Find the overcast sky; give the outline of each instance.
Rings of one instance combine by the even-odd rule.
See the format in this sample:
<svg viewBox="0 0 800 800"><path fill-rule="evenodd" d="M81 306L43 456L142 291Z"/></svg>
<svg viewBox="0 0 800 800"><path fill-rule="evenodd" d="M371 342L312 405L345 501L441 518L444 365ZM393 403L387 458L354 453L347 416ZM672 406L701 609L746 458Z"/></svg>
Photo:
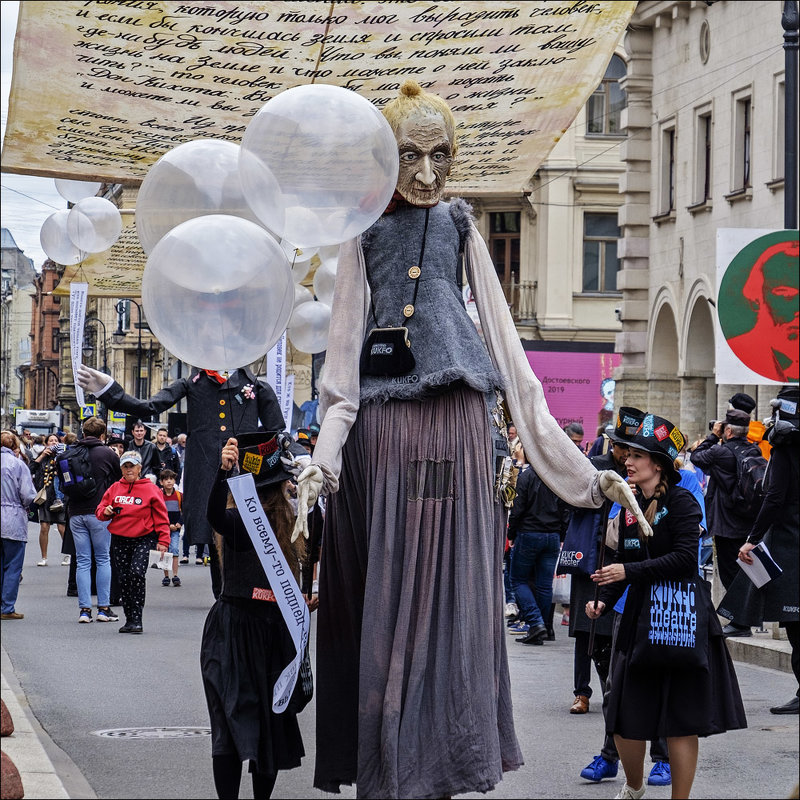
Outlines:
<svg viewBox="0 0 800 800"><path fill-rule="evenodd" d="M53 179L2 173L2 193L0 200L2 226L9 229L17 244L29 258L33 259L35 268L39 269L46 258L39 241L39 235L42 224L51 213L66 207L66 203L56 191ZM8 100L13 68L13 45L19 3L2 0L0 4L1 24L0 56L2 63L2 74L0 82L0 93L2 97L2 134L4 138L8 111Z"/></svg>

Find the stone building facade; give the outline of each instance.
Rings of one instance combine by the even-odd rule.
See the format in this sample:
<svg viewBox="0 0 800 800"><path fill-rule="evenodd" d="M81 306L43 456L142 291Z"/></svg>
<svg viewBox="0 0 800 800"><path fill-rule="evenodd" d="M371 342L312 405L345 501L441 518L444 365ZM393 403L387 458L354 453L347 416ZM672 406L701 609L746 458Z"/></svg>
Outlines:
<svg viewBox="0 0 800 800"><path fill-rule="evenodd" d="M623 115L626 135L620 151L625 170L619 185L623 203L618 214L622 329L616 337L616 350L622 354L622 365L617 374L617 403L651 409L677 422L690 439L705 434L708 420L721 417L733 392L746 391L758 400L758 414L765 417L775 386L715 385L716 233L721 228L783 229L784 195L784 67L782 3L769 0L705 2L646 0L638 4L624 41L629 64L624 82L628 105Z"/></svg>

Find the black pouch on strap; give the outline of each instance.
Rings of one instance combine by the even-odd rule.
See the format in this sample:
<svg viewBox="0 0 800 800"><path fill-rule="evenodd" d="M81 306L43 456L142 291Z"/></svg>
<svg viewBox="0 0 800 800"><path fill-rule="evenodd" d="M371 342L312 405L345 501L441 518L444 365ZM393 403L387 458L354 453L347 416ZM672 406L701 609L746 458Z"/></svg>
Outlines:
<svg viewBox="0 0 800 800"><path fill-rule="evenodd" d="M360 370L361 374L379 377L392 377L404 375L412 371L416 364L411 348L406 327L390 327L386 328L374 328L369 334L363 347L360 359Z"/></svg>

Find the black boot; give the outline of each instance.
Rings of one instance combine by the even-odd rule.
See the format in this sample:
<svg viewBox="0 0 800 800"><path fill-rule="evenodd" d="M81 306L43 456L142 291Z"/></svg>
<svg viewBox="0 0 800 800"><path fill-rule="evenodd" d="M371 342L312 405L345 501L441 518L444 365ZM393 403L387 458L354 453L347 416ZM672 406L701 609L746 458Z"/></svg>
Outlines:
<svg viewBox="0 0 800 800"><path fill-rule="evenodd" d="M787 714L797 715L800 711L800 697L796 696L783 705L770 708L770 712L773 714Z"/></svg>
<svg viewBox="0 0 800 800"><path fill-rule="evenodd" d="M539 625L530 627L528 634L516 640L519 643L530 645L542 645L547 634L547 628L543 625Z"/></svg>

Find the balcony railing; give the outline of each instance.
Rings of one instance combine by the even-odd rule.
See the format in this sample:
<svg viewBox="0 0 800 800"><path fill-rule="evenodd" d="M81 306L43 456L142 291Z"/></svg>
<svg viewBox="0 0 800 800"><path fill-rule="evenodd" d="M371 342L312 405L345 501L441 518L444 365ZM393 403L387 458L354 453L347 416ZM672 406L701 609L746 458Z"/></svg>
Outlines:
<svg viewBox="0 0 800 800"><path fill-rule="evenodd" d="M535 322L536 318L536 297L537 281L515 282L503 283L501 285L515 323Z"/></svg>

